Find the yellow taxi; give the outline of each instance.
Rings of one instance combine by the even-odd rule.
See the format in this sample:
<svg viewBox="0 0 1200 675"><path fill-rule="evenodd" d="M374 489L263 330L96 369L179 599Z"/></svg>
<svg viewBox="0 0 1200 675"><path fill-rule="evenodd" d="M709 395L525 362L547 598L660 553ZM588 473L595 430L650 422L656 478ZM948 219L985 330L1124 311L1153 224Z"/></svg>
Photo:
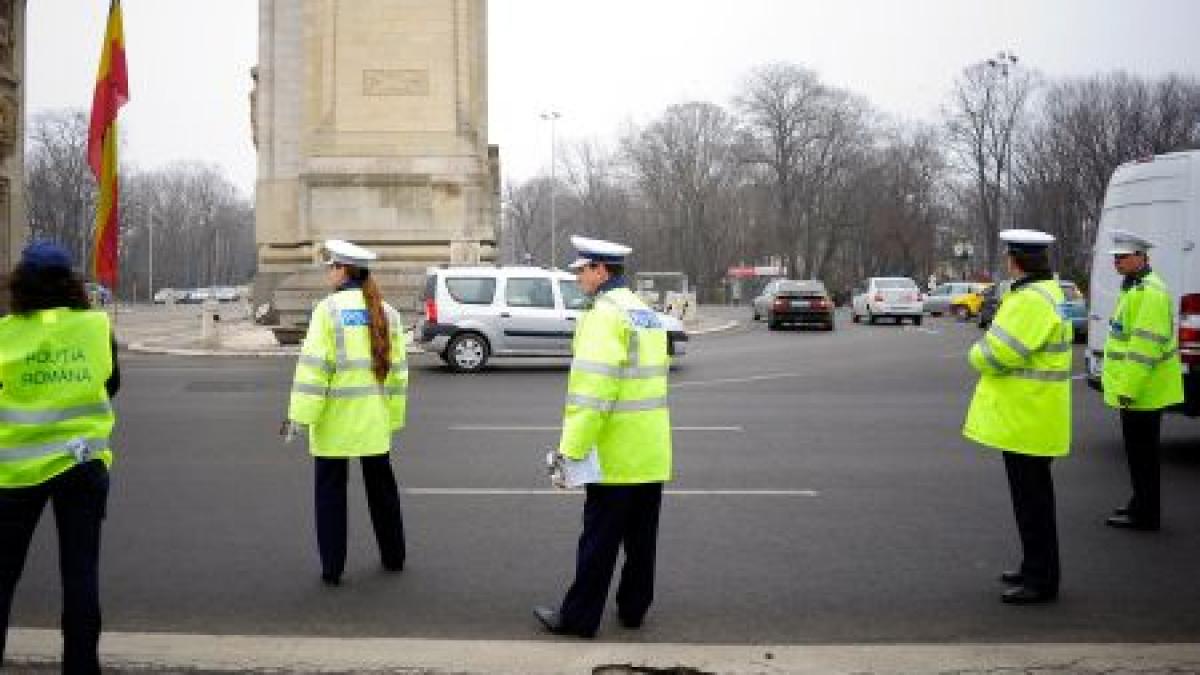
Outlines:
<svg viewBox="0 0 1200 675"><path fill-rule="evenodd" d="M960 320L965 321L977 316L981 310L984 301L983 292L993 284L987 283L972 283L969 292L952 297L949 310L950 314Z"/></svg>

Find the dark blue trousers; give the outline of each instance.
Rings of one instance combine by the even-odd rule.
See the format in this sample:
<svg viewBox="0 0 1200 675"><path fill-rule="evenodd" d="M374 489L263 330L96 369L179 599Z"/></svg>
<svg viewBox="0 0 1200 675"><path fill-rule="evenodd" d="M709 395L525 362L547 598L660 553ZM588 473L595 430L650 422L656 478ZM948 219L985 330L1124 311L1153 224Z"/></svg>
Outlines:
<svg viewBox="0 0 1200 675"><path fill-rule="evenodd" d="M1050 457L1033 456L1004 451L1003 456L1007 474L1012 502L1023 551L1023 557L1020 567L1025 585L1044 592L1054 593L1058 591L1060 575L1059 553L1056 526L1055 499Z"/></svg>
<svg viewBox="0 0 1200 675"><path fill-rule="evenodd" d="M316 527L323 577L339 579L344 570L347 546L347 505L348 459L315 457L315 495ZM386 454L360 457L369 512L380 551L382 565L388 570L399 570L403 568L406 556L404 529L397 484L390 463L390 455Z"/></svg>
<svg viewBox="0 0 1200 675"><path fill-rule="evenodd" d="M575 632L593 635L599 627L619 551L623 547L625 557L616 597L619 616L628 623L640 623L653 600L657 534L663 487L662 482L634 485L587 485L583 519L583 531L579 539L575 578L564 599L560 611L564 626Z"/></svg>
<svg viewBox="0 0 1200 675"><path fill-rule="evenodd" d="M0 488L0 619L3 623L0 633L0 662L3 656L13 593L21 574L34 531L47 501L52 502L57 527L60 571L63 587L63 605L61 624L64 642L62 672L69 675L90 675L100 673L98 645L101 628L101 612L99 600L99 558L102 521L105 515L109 483L108 471L102 461L94 460L74 467L40 485L21 488Z"/></svg>
<svg viewBox="0 0 1200 675"><path fill-rule="evenodd" d="M1132 487L1132 496L1127 505L1130 517L1142 524L1157 527L1160 523L1160 445L1162 410L1137 411L1122 409L1120 413L1125 452L1127 457Z"/></svg>

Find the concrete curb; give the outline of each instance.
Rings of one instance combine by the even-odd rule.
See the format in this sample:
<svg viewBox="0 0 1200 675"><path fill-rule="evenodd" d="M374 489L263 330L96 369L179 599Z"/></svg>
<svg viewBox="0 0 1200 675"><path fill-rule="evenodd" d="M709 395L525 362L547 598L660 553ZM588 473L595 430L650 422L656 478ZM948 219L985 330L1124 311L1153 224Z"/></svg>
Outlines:
<svg viewBox="0 0 1200 675"><path fill-rule="evenodd" d="M720 645L613 643L560 639L533 641L227 636L184 634L107 632L102 637L101 652L106 672L154 672L427 673L431 674L506 673L532 675L559 673L601 673L670 672L739 674L792 673L808 675L859 674L1024 672L1052 674L1116 672L1196 672L1200 665L1200 644L818 645ZM15 666L45 666L57 663L62 638L56 629L10 629L8 644L9 657Z"/></svg>

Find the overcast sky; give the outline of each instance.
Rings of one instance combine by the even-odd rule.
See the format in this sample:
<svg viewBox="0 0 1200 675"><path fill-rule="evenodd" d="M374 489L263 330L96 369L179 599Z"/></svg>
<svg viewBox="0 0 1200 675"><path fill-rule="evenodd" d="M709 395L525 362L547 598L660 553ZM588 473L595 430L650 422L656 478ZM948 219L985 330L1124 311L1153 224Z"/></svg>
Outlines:
<svg viewBox="0 0 1200 675"><path fill-rule="evenodd" d="M489 0L490 141L500 145L505 178L523 179L547 168L550 154L549 127L538 115L547 110L561 111L558 138L611 141L625 122L645 123L671 104L695 99L727 104L749 68L775 61L797 62L816 70L825 82L860 93L883 111L903 118L933 120L961 68L1005 49L1053 79L1121 69L1150 76L1173 71L1200 76L1200 53L1194 33L1200 24L1200 0L519 0ZM218 163L247 194L253 189L255 166L248 114L249 69L256 61L258 0L123 0L132 99L122 112L125 159L145 169L180 159ZM90 105L107 0L28 0L27 112Z"/></svg>

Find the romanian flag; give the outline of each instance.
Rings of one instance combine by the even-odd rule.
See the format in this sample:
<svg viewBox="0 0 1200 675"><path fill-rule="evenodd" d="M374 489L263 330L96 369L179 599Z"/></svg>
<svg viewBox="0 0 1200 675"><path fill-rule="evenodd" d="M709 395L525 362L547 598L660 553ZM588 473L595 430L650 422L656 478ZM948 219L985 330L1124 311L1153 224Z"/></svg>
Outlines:
<svg viewBox="0 0 1200 675"><path fill-rule="evenodd" d="M92 270L97 281L115 291L117 280L117 260L119 217L118 201L117 118L119 109L129 98L121 12L119 0L111 0L91 113L88 143L88 163L98 182L93 245Z"/></svg>

